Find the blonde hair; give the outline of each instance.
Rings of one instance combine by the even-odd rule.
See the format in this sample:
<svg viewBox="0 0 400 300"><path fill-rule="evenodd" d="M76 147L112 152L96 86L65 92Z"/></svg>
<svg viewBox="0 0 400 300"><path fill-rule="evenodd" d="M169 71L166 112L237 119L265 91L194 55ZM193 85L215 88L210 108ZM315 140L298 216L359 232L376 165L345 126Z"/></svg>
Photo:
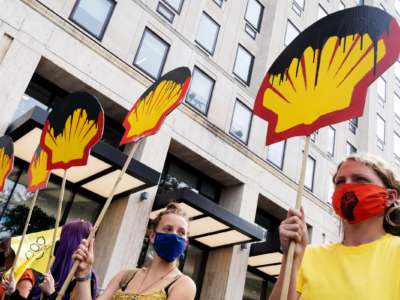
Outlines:
<svg viewBox="0 0 400 300"><path fill-rule="evenodd" d="M396 190L398 194L398 198L396 200L398 201L400 194L400 180L396 176L391 166L386 161L379 157L375 155L367 153L357 153L349 156L338 165L336 172L333 177L333 181L334 183L338 171L344 162L349 161L356 161L361 163L371 168L375 173L381 180L386 188ZM386 209L383 227L384 227L385 231L400 236L400 208L398 203L395 203Z"/></svg>
<svg viewBox="0 0 400 300"><path fill-rule="evenodd" d="M171 202L165 207L166 208L159 213L158 213L157 217L152 220L150 224L150 229L155 230L159 224L163 216L169 214L174 214L178 215L182 217L186 220L187 223L189 223L189 220L187 215L185 211L180 207L179 203L175 202Z"/></svg>

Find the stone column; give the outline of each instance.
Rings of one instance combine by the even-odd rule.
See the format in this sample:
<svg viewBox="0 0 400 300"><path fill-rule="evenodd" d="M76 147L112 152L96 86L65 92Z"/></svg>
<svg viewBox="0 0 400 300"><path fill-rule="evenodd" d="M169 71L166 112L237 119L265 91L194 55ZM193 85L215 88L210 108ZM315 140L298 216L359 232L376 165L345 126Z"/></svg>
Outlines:
<svg viewBox="0 0 400 300"><path fill-rule="evenodd" d="M95 257L95 267L100 280L100 286L105 287L115 274L122 270L136 267L142 246L142 243L145 235L150 214L156 194L157 186L145 190L149 196L147 200L143 201L140 200L140 195L143 191L135 193L126 198L116 200L112 203L96 236ZM144 140L135 154L135 158L161 173L168 151L171 137L161 130L159 134L155 135Z"/></svg>
<svg viewBox="0 0 400 300"><path fill-rule="evenodd" d="M40 60L41 55L11 36L0 32L0 107L2 108L0 111L0 135L4 134L7 128L10 123L18 105L33 75Z"/></svg>
<svg viewBox="0 0 400 300"><path fill-rule="evenodd" d="M211 299L216 300L242 300L244 288L247 270L247 264L249 252L249 248L243 250L239 245L213 250L210 251L206 267L200 299L203 300ZM255 185L249 184L243 184L243 185L227 188L223 190L220 201L220 205L243 218L251 222L254 220L258 201L258 191Z"/></svg>

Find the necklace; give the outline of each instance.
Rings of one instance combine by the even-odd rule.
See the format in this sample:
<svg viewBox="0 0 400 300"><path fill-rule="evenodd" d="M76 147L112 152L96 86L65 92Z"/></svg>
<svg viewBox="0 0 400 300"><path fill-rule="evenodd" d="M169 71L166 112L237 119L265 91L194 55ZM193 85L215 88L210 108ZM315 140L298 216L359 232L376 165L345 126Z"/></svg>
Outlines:
<svg viewBox="0 0 400 300"><path fill-rule="evenodd" d="M137 293L130 299L133 300L138 300L138 296L142 293L149 289L151 287L158 282L162 280L167 276L173 271L175 270L175 267L173 267L173 268L164 274L160 277L156 279L156 280L152 282L144 288L142 290L142 286L143 284L146 280L149 274L149 270L146 270L146 274L139 287L138 288Z"/></svg>

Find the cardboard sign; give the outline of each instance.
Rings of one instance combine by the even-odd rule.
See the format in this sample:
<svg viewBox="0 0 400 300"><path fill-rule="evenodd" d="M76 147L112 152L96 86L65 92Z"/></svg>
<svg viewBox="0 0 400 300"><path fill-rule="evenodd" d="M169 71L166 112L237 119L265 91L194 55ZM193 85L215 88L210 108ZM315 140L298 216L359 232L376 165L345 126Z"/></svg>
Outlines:
<svg viewBox="0 0 400 300"><path fill-rule="evenodd" d="M393 64L397 61L400 50L400 29L395 19L386 12L378 8L366 6L360 6L339 11L327 16L313 24L300 34L279 56L268 71L258 92L253 112L260 117L268 121L267 145L286 139L293 136L308 135L321 127L340 122L362 115L368 86Z"/></svg>
<svg viewBox="0 0 400 300"><path fill-rule="evenodd" d="M191 74L189 69L185 67L181 67L173 70L164 75L146 90L133 106L129 113L127 115L123 123L125 130L121 143L124 144L137 141L147 136L154 134L158 131L167 115L175 109L183 100L189 86L191 78Z"/></svg>
<svg viewBox="0 0 400 300"><path fill-rule="evenodd" d="M69 95L53 107L43 127L40 143L40 147L45 151L48 156L48 161L47 166L48 170L57 169L67 169L73 166L81 166L86 164L91 148L98 142L102 135L104 126L104 111L95 97L85 92L77 92Z"/></svg>

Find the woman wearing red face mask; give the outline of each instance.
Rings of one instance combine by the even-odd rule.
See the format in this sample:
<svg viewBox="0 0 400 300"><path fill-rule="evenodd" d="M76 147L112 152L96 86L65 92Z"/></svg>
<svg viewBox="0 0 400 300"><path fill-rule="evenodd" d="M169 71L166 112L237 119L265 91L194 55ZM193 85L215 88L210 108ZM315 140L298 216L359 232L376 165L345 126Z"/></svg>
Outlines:
<svg viewBox="0 0 400 300"><path fill-rule="evenodd" d="M187 240L188 220L185 213L177 204L171 203L154 219L151 225L150 240L155 251L155 255L148 268L123 271L117 274L111 281L102 295L96 299L101 300L194 300L196 289L194 282L187 276L181 273L177 267L176 261L183 253L187 246ZM74 254L74 258L80 261L76 277L83 278L91 273L93 261L93 242L89 246L87 241L83 240L79 248ZM76 299L83 300L91 300L90 291L90 287L87 280L77 281L76 294Z"/></svg>
<svg viewBox="0 0 400 300"><path fill-rule="evenodd" d="M333 178L335 189L332 199L333 208L343 223L344 235L341 243L326 245L307 245L308 241L307 230L304 220L304 211L289 210L287 219L280 224L280 234L281 244L284 254L281 273L269 300L279 299L282 287L288 247L291 240L296 241L295 255L289 291L289 300L347 300L389 300L400 299L400 237L396 236L400 234L400 209L399 205L400 183L386 162L374 156L366 154L350 156L338 166L337 171Z"/></svg>

